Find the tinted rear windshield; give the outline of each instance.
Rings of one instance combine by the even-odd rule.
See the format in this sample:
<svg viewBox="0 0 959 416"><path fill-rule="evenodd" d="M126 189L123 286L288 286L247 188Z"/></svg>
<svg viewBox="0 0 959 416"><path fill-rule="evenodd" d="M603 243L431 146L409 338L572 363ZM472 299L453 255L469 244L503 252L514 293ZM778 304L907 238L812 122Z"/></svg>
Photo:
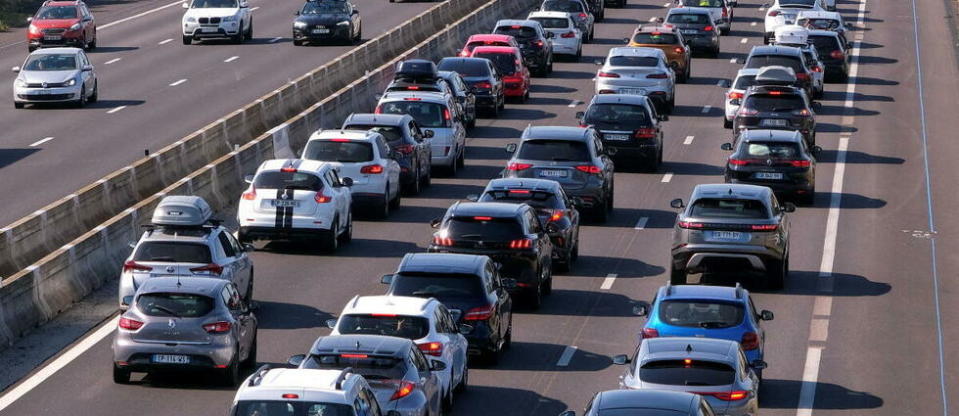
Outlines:
<svg viewBox="0 0 959 416"><path fill-rule="evenodd" d="M614 56L609 58L609 65L614 66L644 67L655 67L658 65L659 59L654 57L622 56Z"/></svg>
<svg viewBox="0 0 959 416"><path fill-rule="evenodd" d="M602 409L597 412L597 416L687 416L690 414L685 411L678 411L662 409L636 408L616 408L612 409Z"/></svg>
<svg viewBox="0 0 959 416"><path fill-rule="evenodd" d="M319 415L326 416L354 416L353 408L351 405L297 401L265 401L258 400L254 401L238 401L230 416L315 416Z"/></svg>
<svg viewBox="0 0 959 416"><path fill-rule="evenodd" d="M797 143L779 142L750 142L742 144L742 149L746 156L752 158L759 158L764 159L768 158L775 159L784 159L791 160L799 158L799 147Z"/></svg>
<svg viewBox="0 0 959 416"><path fill-rule="evenodd" d="M523 142L519 150L518 155L519 159L541 160L554 161L590 161L590 156L589 151L585 143L579 141L565 140L529 140Z"/></svg>
<svg viewBox="0 0 959 416"><path fill-rule="evenodd" d="M503 53L476 53L472 56L475 57L489 59L501 74L505 75L509 75L513 74L517 71L515 55Z"/></svg>
<svg viewBox="0 0 959 416"><path fill-rule="evenodd" d="M830 36L810 36L808 40L816 49L820 57L827 57L834 51L841 50L838 38Z"/></svg>
<svg viewBox="0 0 959 416"><path fill-rule="evenodd" d="M767 219L768 217L766 208L761 201L749 199L727 199L705 198L696 201L691 208L690 215L694 217L734 219Z"/></svg>
<svg viewBox="0 0 959 416"><path fill-rule="evenodd" d="M342 369L350 367L369 380L385 379L392 380L404 378L407 369L404 361L394 357L370 355L361 353L344 353L340 354L321 354L317 355L311 354L304 362L302 368L313 369Z"/></svg>
<svg viewBox="0 0 959 416"><path fill-rule="evenodd" d="M681 2L682 6L689 7L723 7L723 0L682 0Z"/></svg>
<svg viewBox="0 0 959 416"><path fill-rule="evenodd" d="M263 172L257 175L254 180L254 187L262 189L286 189L303 190L318 191L322 190L323 186L321 179L312 173L300 172L280 172L274 171L272 172Z"/></svg>
<svg viewBox="0 0 959 416"><path fill-rule="evenodd" d="M445 59L441 60L438 66L438 69L444 71L454 71L465 77L485 77L489 75L489 70L487 64L481 61L457 59ZM471 52L476 46L482 46L474 43L470 48ZM509 45L501 45L505 47Z"/></svg>
<svg viewBox="0 0 959 416"><path fill-rule="evenodd" d="M352 142L354 141L341 142L326 140L315 140L309 141L303 154L303 159L348 163L354 163L370 161L373 159L373 152L371 143L363 142Z"/></svg>
<svg viewBox="0 0 959 416"><path fill-rule="evenodd" d="M359 130L367 130L379 133L392 145L396 142L402 141L403 135L401 128L394 126L379 126L354 124L344 126L344 129Z"/></svg>
<svg viewBox="0 0 959 416"><path fill-rule="evenodd" d="M549 29L564 29L570 27L568 19L562 18L555 18L537 17L529 19L539 22L544 28Z"/></svg>
<svg viewBox="0 0 959 416"><path fill-rule="evenodd" d="M212 262L210 249L206 244L165 241L147 241L139 245L133 258L134 261L155 262L190 263L197 263L208 264Z"/></svg>
<svg viewBox="0 0 959 416"><path fill-rule="evenodd" d="M538 35L534 28L526 26L509 25L507 26L503 26L497 27L494 31L495 34L510 35L518 39L529 39L534 38Z"/></svg>
<svg viewBox="0 0 959 416"><path fill-rule="evenodd" d="M675 34L654 32L655 33L638 33L633 36L633 42L640 44L678 44L678 38Z"/></svg>
<svg viewBox="0 0 959 416"><path fill-rule="evenodd" d="M444 119L444 113L447 109L444 105L435 103L420 101L392 101L381 104L379 108L381 113L388 114L408 114L414 118L421 127L434 128L448 127L449 120Z"/></svg>
<svg viewBox="0 0 959 416"><path fill-rule="evenodd" d="M669 15L667 19L667 23L680 24L710 24L710 19L708 15L704 14L675 13L674 13Z"/></svg>
<svg viewBox="0 0 959 416"><path fill-rule="evenodd" d="M614 129L633 130L651 125L650 118L645 107L637 105L617 104L595 104L590 107L585 117L586 123L593 125L600 129Z"/></svg>
<svg viewBox="0 0 959 416"><path fill-rule="evenodd" d="M762 112L789 112L804 109L805 105L804 101L800 96L792 94L790 95L774 95L754 94L747 97L745 104L747 108Z"/></svg>
<svg viewBox="0 0 959 416"><path fill-rule="evenodd" d="M668 325L712 329L726 328L739 325L744 320L744 310L742 306L737 304L720 302L712 302L704 300L668 300L661 302L659 310L659 318Z"/></svg>
<svg viewBox="0 0 959 416"><path fill-rule="evenodd" d="M756 55L749 58L745 68L759 68L776 65L783 66L793 69L797 74L799 73L806 72L799 57L795 56L777 55Z"/></svg>
<svg viewBox="0 0 959 416"><path fill-rule="evenodd" d="M733 88L735 89L744 90L751 86L756 86L755 75L744 75L737 78L736 82Z"/></svg>
<svg viewBox="0 0 959 416"><path fill-rule="evenodd" d="M779 4L781 8L797 7L806 8L812 8L817 0L780 0Z"/></svg>
<svg viewBox="0 0 959 416"><path fill-rule="evenodd" d="M481 283L480 277L469 274L458 274L452 273L448 274L430 273L399 273L393 277L390 294L399 296L438 297L468 297L485 296Z"/></svg>
<svg viewBox="0 0 959 416"><path fill-rule="evenodd" d="M542 10L547 11L572 12L578 13L584 11L581 3L575 1L561 0L546 0L542 6Z"/></svg>
<svg viewBox="0 0 959 416"><path fill-rule="evenodd" d="M167 293L148 293L140 295L137 299L137 307L143 313L150 316L169 316L187 318L194 318L206 316L214 307L214 302L212 298L206 296L193 294Z"/></svg>
<svg viewBox="0 0 959 416"><path fill-rule="evenodd" d="M445 228L447 235L455 241L458 239L473 240L498 241L509 241L523 237L523 230L521 226L515 218L507 218L481 217L454 217L448 220Z"/></svg>
<svg viewBox="0 0 959 416"><path fill-rule="evenodd" d="M555 194L548 192L523 190L521 189L513 190L500 190L487 192L480 198L479 202L487 202L524 203L538 209L563 209L565 208Z"/></svg>
<svg viewBox="0 0 959 416"><path fill-rule="evenodd" d="M429 323L426 318L411 316L365 315L345 315L339 318L337 326L338 330L341 334L360 334L383 335L412 339L424 338L429 332Z"/></svg>
<svg viewBox="0 0 959 416"><path fill-rule="evenodd" d="M688 364L681 360L664 360L648 362L639 369L640 379L644 382L659 384L685 386L715 386L732 384L735 380L735 370L727 364L705 361L694 360Z"/></svg>

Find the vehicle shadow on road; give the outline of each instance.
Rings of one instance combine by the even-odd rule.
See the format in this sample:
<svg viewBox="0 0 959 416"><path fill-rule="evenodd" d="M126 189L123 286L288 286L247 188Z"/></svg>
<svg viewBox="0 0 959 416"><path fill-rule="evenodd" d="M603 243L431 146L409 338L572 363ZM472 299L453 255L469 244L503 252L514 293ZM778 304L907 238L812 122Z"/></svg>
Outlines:
<svg viewBox="0 0 959 416"><path fill-rule="evenodd" d="M858 164L903 164L905 159L897 157L879 156L857 151L847 151L845 163ZM838 150L823 150L816 155L817 161L823 163L835 163L837 158Z"/></svg>
<svg viewBox="0 0 959 416"><path fill-rule="evenodd" d="M816 128L816 133L854 133L859 131L857 127L851 126L842 126L838 124L830 123L817 123Z"/></svg>
<svg viewBox="0 0 959 416"><path fill-rule="evenodd" d="M855 391L836 384L819 382L816 386L814 409L823 410L840 410L873 409L882 407L884 403L883 399L870 393ZM798 407L801 387L804 381L790 380L764 379L762 383L762 390L760 394L760 407L770 409L794 409Z"/></svg>
<svg viewBox="0 0 959 416"><path fill-rule="evenodd" d="M863 94L858 92L853 94L853 100L857 102L875 101L876 102L895 102L894 98L889 96L879 95ZM829 101L845 101L847 98L847 93L844 91L825 91L823 98L820 99L820 102Z"/></svg>
<svg viewBox="0 0 959 416"><path fill-rule="evenodd" d="M595 291L565 290L554 289L552 295L546 297L542 307L538 310L530 310L520 305L514 307L515 313L523 315L577 316L604 317L635 317L633 309L641 303L624 295L606 291L601 292Z"/></svg>
<svg viewBox="0 0 959 416"><path fill-rule="evenodd" d="M468 139L471 142L484 139L506 139L519 138L523 132L516 128L500 126L477 126L475 129L471 130ZM469 154L467 154L467 158L469 158ZM469 153L469 147L467 151Z"/></svg>
<svg viewBox="0 0 959 416"><path fill-rule="evenodd" d="M610 357L581 349L577 349L567 366L556 366L565 349L565 345L534 342L526 342L518 341L514 338L511 348L503 355L497 365L490 367L479 367L498 370L511 371L575 372L588 371L601 371L613 364Z"/></svg>
<svg viewBox="0 0 959 416"><path fill-rule="evenodd" d="M500 146L495 147L470 145L467 149L466 154L467 160L493 160L505 162L509 157L509 153L506 152L504 147Z"/></svg>
<svg viewBox="0 0 959 416"><path fill-rule="evenodd" d="M665 269L660 266L654 265L635 259L619 257L594 256L580 255L578 262L574 264L572 269L568 272L562 273L558 272L555 274L570 277L585 277L597 279L603 279L608 273L615 273L618 278L641 278L655 276L665 273ZM570 292L565 290L554 289L553 294L564 292ZM590 266L582 266L586 264Z"/></svg>
<svg viewBox="0 0 959 416"><path fill-rule="evenodd" d="M563 86L538 84L532 84L530 89L531 93L546 93L565 94L572 93L577 91L577 89Z"/></svg>
<svg viewBox="0 0 959 416"><path fill-rule="evenodd" d="M123 106L129 107L142 105L146 102L143 100L119 100L101 99L94 103L90 103L82 109L84 110L105 109L118 107Z"/></svg>
<svg viewBox="0 0 959 416"><path fill-rule="evenodd" d="M627 4L621 9L632 10L650 10L648 9L661 10L665 8L657 4L651 4L639 3L641 4L634 3Z"/></svg>
<svg viewBox="0 0 959 416"><path fill-rule="evenodd" d="M467 165L463 170L457 173L456 178L459 179L488 180L501 177L505 166L505 160L503 165L492 166L488 165Z"/></svg>
<svg viewBox="0 0 959 416"><path fill-rule="evenodd" d="M0 149L0 169L15 163L41 150L40 148L11 148L7 149Z"/></svg>
<svg viewBox="0 0 959 416"><path fill-rule="evenodd" d="M844 115L849 108L837 105L822 105L820 109L816 110L817 115L832 115L837 116ZM879 111L863 109L858 107L852 107L852 116L873 116L881 114Z"/></svg>
<svg viewBox="0 0 959 416"><path fill-rule="evenodd" d="M548 119L556 117L555 113L539 110L523 108L518 108L514 105L507 104L506 110L499 115L498 120L526 120L530 121ZM568 100L563 100L563 104L568 103ZM542 100L547 100L544 96ZM534 100L531 96L531 102Z"/></svg>
<svg viewBox="0 0 959 416"><path fill-rule="evenodd" d="M690 117L714 117L723 112L723 108L712 107L705 113L703 113L704 107L699 105L684 105L676 104L670 117L677 117L681 116Z"/></svg>
<svg viewBox="0 0 959 416"><path fill-rule="evenodd" d="M122 52L131 51L141 49L136 46L99 46L95 48L88 51L87 54L100 54Z"/></svg>
<svg viewBox="0 0 959 416"><path fill-rule="evenodd" d="M832 273L833 283L832 292L823 292L819 286L821 280L819 271L800 271L792 270L786 283L786 289L781 293L788 295L805 295L816 296L825 295L841 297L876 296L881 296L891 292L892 285L882 282L874 282L863 276L843 273Z"/></svg>
<svg viewBox="0 0 959 416"><path fill-rule="evenodd" d="M587 218L583 218L582 225L586 226L607 227L626 227L631 228L635 227L642 218L647 218L643 228L648 229L668 229L674 226L676 215L676 211L670 211L651 209L621 208L614 208L612 214L606 223L600 223L592 221ZM587 214L581 211L581 215Z"/></svg>
<svg viewBox="0 0 959 416"><path fill-rule="evenodd" d="M533 94L525 104L528 105L538 106L551 105L566 105L570 103L569 99L553 97L544 96L540 96ZM516 101L511 99L515 106Z"/></svg>
<svg viewBox="0 0 959 416"><path fill-rule="evenodd" d="M854 77L850 77L850 83L855 83L859 85L868 85L891 86L895 86L900 84L900 82L892 80L880 79L881 78L867 77L858 76Z"/></svg>
<svg viewBox="0 0 959 416"><path fill-rule="evenodd" d="M663 172L669 172L675 175L699 175L703 176L716 175L723 175L724 171L722 167L700 163L690 162L683 162L668 160L663 160L663 166L660 170Z"/></svg>
<svg viewBox="0 0 959 416"><path fill-rule="evenodd" d="M466 416L480 416L497 415L501 416L516 415L529 415L533 414L552 415L558 414L568 408L564 402L543 396L533 391L513 388L486 386L474 384L470 384L467 390L462 395L457 396L452 414Z"/></svg>
<svg viewBox="0 0 959 416"><path fill-rule="evenodd" d="M308 305L280 302L255 300L258 307L254 312L259 320L259 324L258 329L273 329L286 330L297 329L326 328L326 320L333 318L332 314L320 310Z"/></svg>
<svg viewBox="0 0 959 416"><path fill-rule="evenodd" d="M898 59L878 56L860 56L858 59L858 63L863 64L892 64L900 62Z"/></svg>
<svg viewBox="0 0 959 416"><path fill-rule="evenodd" d="M858 194L848 193L842 193L840 196L840 208L845 209L876 209L884 207L888 203L884 200L869 197ZM830 208L830 202L834 193L828 192L816 192L814 205L808 208Z"/></svg>
<svg viewBox="0 0 959 416"><path fill-rule="evenodd" d="M465 201L468 195L473 194L480 195L485 188L485 185L457 183L438 183L434 181L429 190L421 194L422 197L442 199L448 199ZM443 212L435 213L428 211L433 207L418 207L410 209L419 217L428 222L429 220L438 216L441 217L445 211L443 207Z"/></svg>

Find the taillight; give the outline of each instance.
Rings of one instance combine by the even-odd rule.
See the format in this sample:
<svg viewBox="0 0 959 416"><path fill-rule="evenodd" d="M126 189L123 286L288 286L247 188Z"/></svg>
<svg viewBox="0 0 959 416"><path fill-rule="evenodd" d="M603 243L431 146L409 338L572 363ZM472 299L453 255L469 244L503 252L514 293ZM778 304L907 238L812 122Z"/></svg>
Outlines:
<svg viewBox="0 0 959 416"><path fill-rule="evenodd" d="M532 167L532 164L522 163L517 163L513 162L515 163L509 163L507 167L507 170L512 171L520 171L528 169Z"/></svg>
<svg viewBox="0 0 959 416"><path fill-rule="evenodd" d="M845 58L844 53L840 50L835 50L831 52L829 56L834 59L841 60Z"/></svg>
<svg viewBox="0 0 959 416"><path fill-rule="evenodd" d="M444 108L443 112L443 116L444 120L448 121L451 120L451 114L448 108Z"/></svg>
<svg viewBox="0 0 959 416"><path fill-rule="evenodd" d="M810 116L812 114L806 109L801 109L793 112L793 114L806 117Z"/></svg>
<svg viewBox="0 0 959 416"><path fill-rule="evenodd" d="M532 248L532 240L527 238L522 239L518 239L510 241L509 246L510 249L528 249Z"/></svg>
<svg viewBox="0 0 959 416"><path fill-rule="evenodd" d="M722 10L722 17L724 18L728 17L728 10L724 7Z"/></svg>
<svg viewBox="0 0 959 416"><path fill-rule="evenodd" d="M666 79L668 78L668 74L664 73L653 73L655 74L650 74L645 78L652 79Z"/></svg>
<svg viewBox="0 0 959 416"><path fill-rule="evenodd" d="M663 24L663 27L668 28L673 28L676 27L672 24Z"/></svg>
<svg viewBox="0 0 959 416"><path fill-rule="evenodd" d="M482 81L477 83L474 86L474 88L483 89L491 89L492 87L491 82Z"/></svg>
<svg viewBox="0 0 959 416"><path fill-rule="evenodd" d="M538 47L542 47L544 46L544 42L541 40L536 40L538 41L534 41L533 44L534 45Z"/></svg>
<svg viewBox="0 0 959 416"><path fill-rule="evenodd" d="M600 71L598 74L599 77L616 78L620 78L620 75L615 73L608 72L604 72Z"/></svg>
<svg viewBox="0 0 959 416"><path fill-rule="evenodd" d="M152 267L139 264L132 260L125 262L123 266L123 272L129 272L138 271L143 272L152 270Z"/></svg>
<svg viewBox="0 0 959 416"><path fill-rule="evenodd" d="M361 174L379 174L383 173L384 169L383 166L376 164L372 164L374 165L367 165L362 167L360 171Z"/></svg>
<svg viewBox="0 0 959 416"><path fill-rule="evenodd" d="M406 145L399 145L394 148L395 151L402 154L412 154L415 148L414 146L409 144L404 144Z"/></svg>
<svg viewBox="0 0 959 416"><path fill-rule="evenodd" d="M123 329L134 331L140 329L144 324L143 322L132 319L121 317L119 321L118 326Z"/></svg>
<svg viewBox="0 0 959 416"><path fill-rule="evenodd" d="M793 167L799 167L806 168L811 167L811 161L807 160L793 160L787 162Z"/></svg>
<svg viewBox="0 0 959 416"><path fill-rule="evenodd" d="M218 264L212 263L204 266L197 267L188 269L195 274L199 274L204 273L202 274L220 275L223 271L223 266Z"/></svg>
<svg viewBox="0 0 959 416"><path fill-rule="evenodd" d="M691 229L700 229L704 227L703 223L692 222L686 221L678 221L677 224L680 228Z"/></svg>
<svg viewBox="0 0 959 416"><path fill-rule="evenodd" d="M377 106L374 111L375 114L380 114L382 113L382 109L381 106Z"/></svg>
<svg viewBox="0 0 959 416"><path fill-rule="evenodd" d="M810 69L814 72L815 72L819 73L823 71L822 67L818 66L814 66Z"/></svg>
<svg viewBox="0 0 959 416"><path fill-rule="evenodd" d="M579 13L578 17L583 19L587 18L587 14L583 13Z"/></svg>
<svg viewBox="0 0 959 416"><path fill-rule="evenodd" d="M635 131L633 137L639 139L652 139L656 137L657 130L654 128L640 128Z"/></svg>
<svg viewBox="0 0 959 416"><path fill-rule="evenodd" d="M426 355L438 356L442 356L443 350L443 344L439 342L428 342L426 343L417 344L418 348Z"/></svg>
<svg viewBox="0 0 959 416"><path fill-rule="evenodd" d="M758 225L752 225L750 226L751 230L756 231L773 231L777 229L779 225L775 224L760 224Z"/></svg>
<svg viewBox="0 0 959 416"><path fill-rule="evenodd" d="M391 401L400 399L409 395L414 391L416 386L415 383L402 380L398 382L398 387L395 393L390 398Z"/></svg>
<svg viewBox="0 0 959 416"><path fill-rule="evenodd" d="M738 115L745 115L749 116L752 115L756 115L758 114L758 110L750 108L742 107L741 106L738 112Z"/></svg>
<svg viewBox="0 0 959 416"><path fill-rule="evenodd" d="M742 99L744 95L742 92L731 92L727 93L727 98L732 100L733 99Z"/></svg>
<svg viewBox="0 0 959 416"><path fill-rule="evenodd" d="M328 203L332 201L332 197L326 195L321 192L323 191L320 191L315 193L314 198L315 202L320 203Z"/></svg>
<svg viewBox="0 0 959 416"><path fill-rule="evenodd" d="M561 220L565 215L565 210L559 209L554 209L548 221L551 222L555 222Z"/></svg>
<svg viewBox="0 0 959 416"><path fill-rule="evenodd" d="M810 77L808 73L801 72L796 74L796 77L798 80L807 81L811 78Z"/></svg>
<svg viewBox="0 0 959 416"><path fill-rule="evenodd" d="M447 237L434 236L433 239L433 243L434 245L443 246L451 246L453 245L453 241L451 238Z"/></svg>
<svg viewBox="0 0 959 416"><path fill-rule="evenodd" d="M560 35L561 38L574 38L575 36L575 32L571 31L569 32L567 32Z"/></svg>
<svg viewBox="0 0 959 416"><path fill-rule="evenodd" d="M658 330L653 328L643 328L640 335L642 339L652 338L656 338L660 336Z"/></svg>
<svg viewBox="0 0 959 416"><path fill-rule="evenodd" d="M781 13L777 10L772 10L774 11L770 11L768 14L769 17L775 17L779 15Z"/></svg>
<svg viewBox="0 0 959 416"><path fill-rule="evenodd" d="M709 25L705 27L704 26L703 31L709 32L714 30L714 27L710 25Z"/></svg>
<svg viewBox="0 0 959 416"><path fill-rule="evenodd" d="M224 321L220 321L212 323L203 325L204 330L209 333L224 333L230 331L231 327L231 323Z"/></svg>
<svg viewBox="0 0 959 416"><path fill-rule="evenodd" d="M679 47L675 47L674 50L675 53L680 54L685 52L685 50L683 48Z"/></svg>
<svg viewBox="0 0 959 416"><path fill-rule="evenodd" d="M741 400L747 397L749 393L746 391L733 391L729 392L694 392L695 394L712 396L724 401L736 401Z"/></svg>
<svg viewBox="0 0 959 416"><path fill-rule="evenodd" d="M598 174L602 172L602 170L600 167L593 165L578 165L580 166L576 166L576 169L582 172L588 173L591 174Z"/></svg>
<svg viewBox="0 0 959 416"><path fill-rule="evenodd" d="M486 306L478 307L468 310L463 316L463 319L468 321L471 320L486 320L490 318L493 314L495 310L495 305L490 305Z"/></svg>
<svg viewBox="0 0 959 416"><path fill-rule="evenodd" d="M242 199L247 200L255 200L257 195L256 192L255 187L251 185L250 189L242 194Z"/></svg>
<svg viewBox="0 0 959 416"><path fill-rule="evenodd" d="M742 335L741 344L742 349L746 351L758 349L759 347L759 338L757 334L753 332L747 332Z"/></svg>
<svg viewBox="0 0 959 416"><path fill-rule="evenodd" d="M749 164L750 162L747 160L738 159L730 158L728 161L729 164L735 166L744 166Z"/></svg>
<svg viewBox="0 0 959 416"><path fill-rule="evenodd" d="M468 57L470 54L470 50L469 52L466 48L459 53L460 58L461 57Z"/></svg>

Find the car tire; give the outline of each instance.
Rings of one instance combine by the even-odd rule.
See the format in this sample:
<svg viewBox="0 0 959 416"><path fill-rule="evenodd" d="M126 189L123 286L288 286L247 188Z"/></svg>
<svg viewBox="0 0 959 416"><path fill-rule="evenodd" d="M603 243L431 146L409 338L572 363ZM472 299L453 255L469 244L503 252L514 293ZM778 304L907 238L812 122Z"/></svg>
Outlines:
<svg viewBox="0 0 959 416"><path fill-rule="evenodd" d="M731 120L727 120L724 116L723 123L723 127L726 129L731 129L733 126L733 124Z"/></svg>
<svg viewBox="0 0 959 416"><path fill-rule="evenodd" d="M229 387L235 387L241 382L240 375L240 364L238 361L238 355L231 362L221 373L221 382L224 386Z"/></svg>
<svg viewBox="0 0 959 416"><path fill-rule="evenodd" d="M243 363L243 367L249 369L254 369L257 363L257 345L258 341L255 335L251 344L247 359Z"/></svg>
<svg viewBox="0 0 959 416"><path fill-rule="evenodd" d="M538 283L536 288L532 290L527 292L527 298L528 306L533 310L538 310L542 306L542 302L543 290L542 283Z"/></svg>
<svg viewBox="0 0 959 416"><path fill-rule="evenodd" d="M98 102L98 82L95 82L93 92L89 98L88 97L88 102L90 103L94 103Z"/></svg>
<svg viewBox="0 0 959 416"><path fill-rule="evenodd" d="M575 263L578 259L579 255L579 245L578 236L577 239L574 243L574 245L570 253L570 258L569 258L571 263Z"/></svg>
<svg viewBox="0 0 959 416"><path fill-rule="evenodd" d="M477 115L474 106L474 110L469 122L466 124L467 129L471 129L475 128L476 124Z"/></svg>
<svg viewBox="0 0 959 416"><path fill-rule="evenodd" d="M592 216L594 221L598 223L607 223L609 216L609 211L606 207L607 204L604 201L603 205L597 206L592 209Z"/></svg>
<svg viewBox="0 0 959 416"><path fill-rule="evenodd" d="M503 338L503 344L502 348L505 350L511 349L512 345L512 321L510 316L510 321L509 321L506 333Z"/></svg>
<svg viewBox="0 0 959 416"><path fill-rule="evenodd" d="M340 234L339 239L339 244L347 244L351 242L353 237L353 227L352 214L349 214L348 216L346 229Z"/></svg>
<svg viewBox="0 0 959 416"><path fill-rule="evenodd" d="M441 406L441 410L442 414L446 415L451 413L453 408L453 386L451 385L448 389L442 400Z"/></svg>
<svg viewBox="0 0 959 416"><path fill-rule="evenodd" d="M580 45L575 55L573 60L574 62L578 62L581 60L582 56L582 49L581 45Z"/></svg>
<svg viewBox="0 0 959 416"><path fill-rule="evenodd" d="M727 28L725 29L720 29L720 34L723 35L728 35L731 29L732 28Z"/></svg>
<svg viewBox="0 0 959 416"><path fill-rule="evenodd" d="M458 160L457 158L458 167L461 169L465 168L465 148L462 149L460 154Z"/></svg>
<svg viewBox="0 0 959 416"><path fill-rule="evenodd" d="M681 269L675 269L675 267L671 265L670 268L670 283L673 285L685 285L687 282L687 276L685 270Z"/></svg>
<svg viewBox="0 0 959 416"><path fill-rule="evenodd" d="M552 73L553 71L554 57L552 53L549 56L547 65L546 69L546 73L547 75ZM527 99L528 97L528 91L527 93Z"/></svg>
<svg viewBox="0 0 959 416"><path fill-rule="evenodd" d="M422 174L421 170L419 166L417 166L415 171L414 178L409 187L408 192L411 195L417 195L421 192L422 188Z"/></svg>
<svg viewBox="0 0 959 416"><path fill-rule="evenodd" d="M37 49L37 47L32 45L29 45L28 48L28 52L32 53L33 52Z"/></svg>
<svg viewBox="0 0 959 416"><path fill-rule="evenodd" d="M784 260L773 260L768 262L765 285L767 290L779 290L783 289L786 276L788 275L788 251Z"/></svg>
<svg viewBox="0 0 959 416"><path fill-rule="evenodd" d="M446 167L447 172L448 176L452 177L455 176L458 170L458 164L459 166L458 160L454 159L450 165Z"/></svg>
<svg viewBox="0 0 959 416"><path fill-rule="evenodd" d="M718 46L711 51L711 57L715 59L715 58L719 58L720 54L720 47Z"/></svg>
<svg viewBox="0 0 959 416"><path fill-rule="evenodd" d="M402 196L400 191L398 190L395 197L390 201L390 209L395 210L399 209L401 205L402 201Z"/></svg>
<svg viewBox="0 0 959 416"><path fill-rule="evenodd" d="M14 102L14 105L15 109L23 109L25 104L20 102Z"/></svg>
<svg viewBox="0 0 959 416"><path fill-rule="evenodd" d="M129 384L131 376L131 371L119 368L115 363L113 366L113 380L115 384Z"/></svg>
<svg viewBox="0 0 959 416"><path fill-rule="evenodd" d="M248 29L247 30L245 34L245 40L252 40L253 38L253 22L252 18L251 18Z"/></svg>
<svg viewBox="0 0 959 416"><path fill-rule="evenodd" d="M248 283L246 292L244 296L244 301L248 304L252 303L253 298L254 284L254 280L255 276L253 267L251 270L250 279Z"/></svg>
<svg viewBox="0 0 959 416"><path fill-rule="evenodd" d="M464 365L463 367L463 371L460 383L458 383L454 390L455 393L462 393L466 391L468 386L469 370L468 366Z"/></svg>
<svg viewBox="0 0 959 416"><path fill-rule="evenodd" d="M543 286L543 294L546 295L551 295L552 291L552 287L553 281L552 272L550 269L548 277L545 280L545 282Z"/></svg>
<svg viewBox="0 0 959 416"><path fill-rule="evenodd" d="M429 187L431 184L432 172L431 168L426 168L425 171L424 177L422 180L422 187Z"/></svg>
<svg viewBox="0 0 959 416"><path fill-rule="evenodd" d="M301 46L305 43L301 40L293 39L292 44L295 46Z"/></svg>
<svg viewBox="0 0 959 416"><path fill-rule="evenodd" d="M236 35L231 36L230 39L231 43L236 44L242 44L245 37L245 32L241 29L239 29Z"/></svg>
<svg viewBox="0 0 959 416"><path fill-rule="evenodd" d="M378 219L385 220L389 216L391 205L392 207L392 201L389 197L389 188L388 185L382 198L375 210L375 217Z"/></svg>
<svg viewBox="0 0 959 416"><path fill-rule="evenodd" d="M87 100L85 86L82 86L80 92L79 97L74 104L77 108L82 108L86 106Z"/></svg>
<svg viewBox="0 0 959 416"><path fill-rule="evenodd" d="M193 41L193 37L188 35L183 35L182 37L182 41L183 45L191 45Z"/></svg>
<svg viewBox="0 0 959 416"><path fill-rule="evenodd" d="M321 245L323 250L330 253L335 252L338 248L339 243L338 234L339 229L338 222L339 222L338 218L334 218L333 222L329 231L329 235L324 238Z"/></svg>

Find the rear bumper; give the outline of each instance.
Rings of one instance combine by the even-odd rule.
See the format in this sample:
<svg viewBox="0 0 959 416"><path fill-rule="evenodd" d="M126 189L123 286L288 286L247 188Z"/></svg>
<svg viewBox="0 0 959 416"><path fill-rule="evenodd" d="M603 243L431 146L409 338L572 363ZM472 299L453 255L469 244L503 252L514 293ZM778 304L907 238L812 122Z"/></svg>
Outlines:
<svg viewBox="0 0 959 416"><path fill-rule="evenodd" d="M328 238L332 230L317 228L287 228L269 227L247 226L241 226L239 230L240 241L271 240L292 240L305 239Z"/></svg>
<svg viewBox="0 0 959 416"><path fill-rule="evenodd" d="M672 255L673 267L678 270L684 269L688 272L695 273L709 269L729 267L734 270L739 266L746 265L756 271L766 271L766 261L782 260L783 254L764 246L748 245L716 244L691 244L678 248L672 248Z"/></svg>
<svg viewBox="0 0 959 416"><path fill-rule="evenodd" d="M787 182L755 181L735 179L730 179L726 182L733 184L747 184L751 185L764 186L772 189L775 194L807 194L813 190L813 184L810 184L807 180L792 182Z"/></svg>
<svg viewBox="0 0 959 416"><path fill-rule="evenodd" d="M229 365L237 353L237 345L230 336L217 336L213 343L199 345L152 343L134 342L127 333L116 335L113 345L114 361L116 367L138 372L161 371L184 371L210 369ZM190 362L186 364L173 364L153 363L154 354L186 355L190 357Z"/></svg>

